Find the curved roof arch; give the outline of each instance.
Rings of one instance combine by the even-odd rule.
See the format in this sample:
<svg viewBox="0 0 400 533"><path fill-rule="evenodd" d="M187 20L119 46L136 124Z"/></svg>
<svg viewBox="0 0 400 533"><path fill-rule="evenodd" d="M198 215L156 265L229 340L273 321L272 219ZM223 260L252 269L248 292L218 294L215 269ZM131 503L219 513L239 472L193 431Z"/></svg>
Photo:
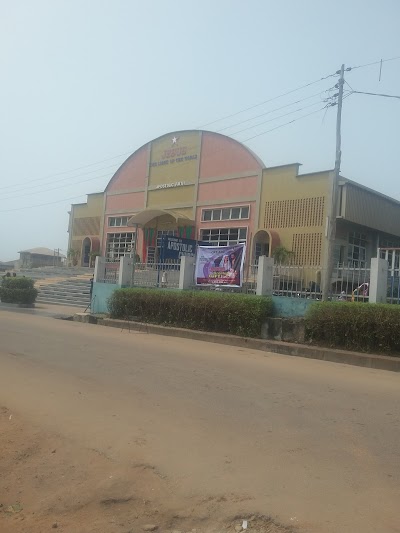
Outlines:
<svg viewBox="0 0 400 533"><path fill-rule="evenodd" d="M148 150L152 144L165 138L174 135L178 135L191 134L196 132L207 137L214 137L217 139L224 140L235 145L242 150L244 150L254 161L257 166L261 169L265 168L264 162L249 148L240 142L228 136L216 132L205 130L181 130L177 131L171 131L153 139L144 144L132 153L120 166L113 175L110 180L105 189L106 193L112 184L116 181L123 170L136 157L141 153Z"/></svg>
<svg viewBox="0 0 400 533"><path fill-rule="evenodd" d="M137 225L143 227L151 221L158 217L164 216L166 215L172 217L178 225L184 226L187 225L191 226L196 223L188 217L184 215L173 210L156 209L152 208L148 208L137 213L130 218L128 222L127 226L133 226Z"/></svg>

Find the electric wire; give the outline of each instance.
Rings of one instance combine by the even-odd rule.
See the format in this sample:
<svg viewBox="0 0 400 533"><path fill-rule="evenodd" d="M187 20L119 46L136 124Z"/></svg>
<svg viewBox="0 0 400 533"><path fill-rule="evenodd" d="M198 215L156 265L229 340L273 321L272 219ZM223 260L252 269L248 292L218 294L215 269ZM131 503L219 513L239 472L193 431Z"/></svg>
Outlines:
<svg viewBox="0 0 400 533"><path fill-rule="evenodd" d="M130 154L133 152L127 152L115 156L98 161L79 167L65 171L60 172L53 174L48 175L44 177L27 180L25 182L21 182L13 185L9 185L0 187L1 190L15 187L19 185L23 185L25 183L30 183L47 179L50 179L57 176L69 173L86 168L88 168L97 164L115 159L119 157L122 157L128 154Z"/></svg>
<svg viewBox="0 0 400 533"><path fill-rule="evenodd" d="M331 77L336 76L336 72L328 75L296 88L276 96L254 105L248 107L231 114L225 116L220 118L204 124L194 129L201 129L205 127L227 119L261 106L265 104L283 97L298 91L316 84Z"/></svg>
<svg viewBox="0 0 400 533"><path fill-rule="evenodd" d="M293 93L311 86L324 80L338 75L339 71L286 92L254 105L248 107L197 127L196 129L200 129L246 112ZM41 178L37 178L12 185L4 186L0 187L1 190L8 189L12 189L26 183L32 183L51 179L52 177L68 174L83 169L130 154L132 152L126 152L85 165L68 170L48 175ZM336 105L336 103L328 103L327 105L315 111L306 114L270 129L247 138L241 141L243 143L268 133L282 128L309 116L328 109L328 107ZM256 118L296 104L318 95L313 95L267 112L226 127L216 131L224 131L239 125L250 121ZM67 198L51 202L29 206L5 210L0 210L0 213L7 212L16 211L51 205L83 197L85 193L77 196ZM353 70L400 59L400 55L395 57L381 60L361 65L345 68L348 72ZM236 135L270 121L275 120L315 105L316 103L293 111L289 113L249 127L230 135ZM400 96L354 91L348 82L346 81L351 90L348 94L344 96L344 99L355 93L379 96L393 98L400 98ZM109 165L111 166L74 176L70 176L55 181L58 182L75 179L83 175L113 167L115 165ZM97 176L80 182L92 181L107 176ZM37 186L27 186L32 189L47 184L40 184ZM13 193L27 188L25 185L22 189L11 191ZM60 185L60 187L49 189L49 191L65 187ZM334 89L332 88L322 92L328 92ZM15 198L16 197L8 197L3 200ZM37 193L30 193L25 195L17 195L24 196Z"/></svg>
<svg viewBox="0 0 400 533"><path fill-rule="evenodd" d="M19 191L24 191L27 189L35 189L40 188L40 190L25 194L21 194L14 196L9 196L2 199L5 200L16 198L22 196L26 196L33 194L43 193L65 187L76 185L83 182L91 181L105 177L104 175L99 176L86 180L81 180L81 175L82 176L110 168L114 168L117 166L115 165L106 166L73 176L64 177L58 180L53 180L51 184L55 183L79 179L78 181L71 182L64 186L47 188L42 189L42 187L47 187L48 183L43 183L25 186L20 186L16 189L5 192L15 194ZM217 131L217 133L223 130L237 126L251 121L263 116L273 113L281 109L289 107L299 103L321 95L333 89L331 88L324 91L316 93L310 96L303 98L273 109L261 114L255 116L249 119L235 123L228 127ZM287 113L262 122L231 134L232 136L252 128L283 117L320 103L320 100L308 106L291 111Z"/></svg>
<svg viewBox="0 0 400 533"><path fill-rule="evenodd" d="M215 131L218 133L234 127L251 121L257 118L270 114L274 112L291 106L302 102L308 100L317 96L321 96L321 91L319 91L319 92L312 95L279 107L268 111L264 113L255 116L233 124L217 130ZM327 92L332 89L326 89L328 90L322 92Z"/></svg>
<svg viewBox="0 0 400 533"><path fill-rule="evenodd" d="M349 71L366 67L376 65L382 63L398 60L400 60L400 56L395 56L397 57L387 58L389 59L384 59L377 61L365 64L346 68L346 71Z"/></svg>

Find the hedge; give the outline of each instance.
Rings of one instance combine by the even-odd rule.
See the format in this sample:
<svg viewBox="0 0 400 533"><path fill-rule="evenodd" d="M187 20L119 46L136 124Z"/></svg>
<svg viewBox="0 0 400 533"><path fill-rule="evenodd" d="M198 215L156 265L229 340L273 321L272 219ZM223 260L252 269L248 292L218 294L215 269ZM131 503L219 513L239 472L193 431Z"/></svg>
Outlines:
<svg viewBox="0 0 400 533"><path fill-rule="evenodd" d="M31 304L35 302L38 292L34 287L34 279L23 277L4 277L1 283L0 290L0 296L1 302L6 303Z"/></svg>
<svg viewBox="0 0 400 533"><path fill-rule="evenodd" d="M318 302L309 307L306 317L306 329L309 340L313 342L354 351L382 353L400 354L400 305L335 302Z"/></svg>
<svg viewBox="0 0 400 533"><path fill-rule="evenodd" d="M268 316L272 316L272 299L263 297L229 293L229 294L201 291L179 291L150 289L130 288L116 290L108 300L108 306L112 318L127 319L135 319L145 322L206 331L226 333L249 337L260 337L262 324Z"/></svg>

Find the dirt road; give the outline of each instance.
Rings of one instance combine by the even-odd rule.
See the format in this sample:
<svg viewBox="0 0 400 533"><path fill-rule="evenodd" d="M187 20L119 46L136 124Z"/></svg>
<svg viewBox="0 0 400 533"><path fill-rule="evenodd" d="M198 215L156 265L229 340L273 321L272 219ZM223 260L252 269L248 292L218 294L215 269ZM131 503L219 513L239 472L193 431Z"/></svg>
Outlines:
<svg viewBox="0 0 400 533"><path fill-rule="evenodd" d="M0 531L39 533L54 528L64 532L128 533L142 531L145 524L154 524L162 531L235 531L243 518L254 516L248 531L287 531L261 515L301 532L342 533L400 532L398 508L400 488L400 376L393 373L277 355L180 339L168 338L22 314L0 311L0 511Z"/></svg>

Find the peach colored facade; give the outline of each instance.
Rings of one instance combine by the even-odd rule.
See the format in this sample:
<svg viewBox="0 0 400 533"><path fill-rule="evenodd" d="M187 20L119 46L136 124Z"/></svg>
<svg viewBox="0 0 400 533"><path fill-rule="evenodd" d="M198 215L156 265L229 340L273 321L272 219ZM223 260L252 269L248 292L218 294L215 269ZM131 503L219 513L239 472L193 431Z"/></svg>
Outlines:
<svg viewBox="0 0 400 533"><path fill-rule="evenodd" d="M87 203L71 205L69 228L69 249L79 253L82 266L88 266L97 252L113 260L136 252L141 262L155 262L160 259L160 241L163 234L198 240L221 246L245 241L247 266L263 255L271 256L276 247L281 246L291 253L294 263L315 268L325 264L327 245L327 220L330 215L332 170L300 175L298 163L268 168L247 148L233 139L217 133L195 130L169 133L149 142L130 155L112 177L104 192L89 195ZM380 243L398 243L400 236L400 203L340 176L337 184L338 194L337 228L334 254L337 262L343 264L347 261L354 265L366 265Z"/></svg>
<svg viewBox="0 0 400 533"><path fill-rule="evenodd" d="M156 245L157 236L164 232L173 232L179 236L200 239L204 237L203 230L232 229L228 236L231 241L235 240L236 230L246 230L246 234L241 231L236 240L250 242L258 223L258 200L261 188L263 164L253 153L235 140L216 133L200 131L183 131L165 135L143 146L128 158L113 176L104 193L104 208L102 225L101 248L103 255L110 255L110 243L116 234L135 232L135 228L127 225L127 219L147 210L158 210L162 215L138 227L136 251L142 261L148 260ZM236 212L229 211L230 220L213 220L204 220L203 210L223 209L226 218L227 209L232 207L248 208L239 212L240 218L233 216ZM218 244L223 244L226 233L222 232ZM165 215L174 212L175 222ZM211 217L218 217L216 212Z"/></svg>

